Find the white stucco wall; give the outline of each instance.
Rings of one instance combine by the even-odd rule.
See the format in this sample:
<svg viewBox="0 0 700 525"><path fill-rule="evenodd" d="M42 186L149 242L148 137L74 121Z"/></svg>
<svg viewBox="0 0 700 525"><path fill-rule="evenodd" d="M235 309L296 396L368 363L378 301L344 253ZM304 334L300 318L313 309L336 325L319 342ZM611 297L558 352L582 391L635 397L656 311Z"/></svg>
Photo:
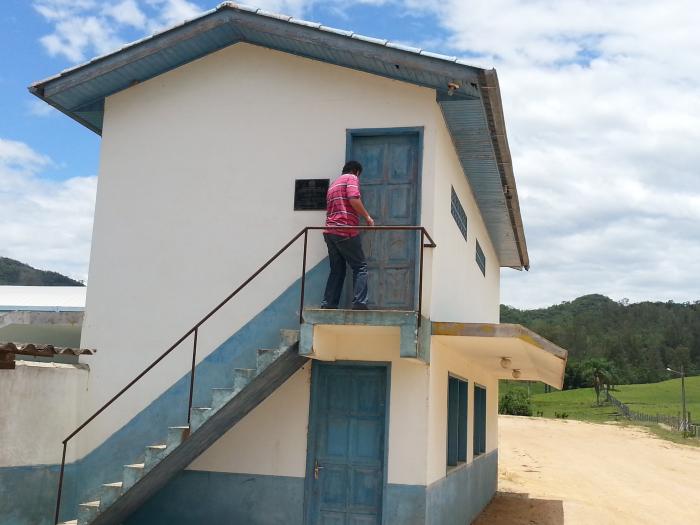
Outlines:
<svg viewBox="0 0 700 525"><path fill-rule="evenodd" d="M86 395L89 371L86 365L76 365L52 363L17 361L15 370L0 370L0 426L1 432L0 467L9 467L60 463L62 451L61 441L78 426L78 401ZM72 462L75 456L75 449L67 449L67 461Z"/></svg>
<svg viewBox="0 0 700 525"><path fill-rule="evenodd" d="M468 381L468 462L473 461L474 401L474 384L487 388L486 453L498 448L497 408L498 404L498 380L454 350L437 342L432 343L430 365L399 357L399 337L396 329L377 327L335 327L316 327L323 331L313 344L326 356L332 350L337 361L375 361L391 363L391 382L389 406L388 465L388 482L394 484L427 485L444 477L447 471L446 448L448 375L453 374ZM305 476L311 374L310 365L306 365L277 391L247 416L190 465L190 469L208 471L301 477Z"/></svg>
<svg viewBox="0 0 700 525"><path fill-rule="evenodd" d="M309 412L311 365L309 363L191 464L189 468L196 470L304 477L307 448L307 432ZM325 344L334 346L336 360L378 361L392 364L389 407L388 462L388 483L425 485L426 476L426 453L428 434L428 366L417 362L399 358L399 331L376 327L333 327L324 337Z"/></svg>
<svg viewBox="0 0 700 525"><path fill-rule="evenodd" d="M83 416L96 409L305 225L322 224L323 212L292 212L293 187L295 178L335 178L345 158L346 128L425 126L423 191L430 196L434 177L435 93L430 90L249 45L237 44L107 98L106 105L86 312L82 345L100 349L94 360L90 395L82 409ZM200 331L200 360L299 277L301 245L297 246ZM80 440L83 454L105 439L187 370L189 345L163 362L132 391L92 423ZM326 255L320 235L310 241L310 265ZM433 198L424 198L421 222L431 226Z"/></svg>
<svg viewBox="0 0 700 525"><path fill-rule="evenodd" d="M311 362L309 362L235 426L219 439L190 465L189 469L201 471L300 477L305 476L311 373Z"/></svg>
<svg viewBox="0 0 700 525"><path fill-rule="evenodd" d="M474 383L486 388L487 417L486 424L486 453L498 448L498 422L497 418L498 402L498 380L471 362L462 354L432 339L431 348L429 412L427 459L427 485L445 476L447 471L446 459L447 455L447 434L448 378L450 374L468 381L467 455L467 462L473 461L474 404Z"/></svg>
<svg viewBox="0 0 700 525"><path fill-rule="evenodd" d="M435 211L433 230L438 247L434 252L432 262L431 305L431 317L434 321L499 323L500 285L500 265L471 188L465 176L442 116L436 104L435 110L438 122L435 139L436 154L434 200L432 207ZM451 190L453 186L467 215L467 239L466 242L451 213ZM484 277L475 259L477 238L486 258L486 273Z"/></svg>

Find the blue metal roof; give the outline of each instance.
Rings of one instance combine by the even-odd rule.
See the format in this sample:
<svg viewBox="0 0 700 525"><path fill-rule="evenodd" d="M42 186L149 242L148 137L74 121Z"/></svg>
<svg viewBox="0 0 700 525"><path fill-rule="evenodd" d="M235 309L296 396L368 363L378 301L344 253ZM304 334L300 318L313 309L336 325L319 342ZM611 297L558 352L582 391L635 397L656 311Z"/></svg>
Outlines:
<svg viewBox="0 0 700 525"><path fill-rule="evenodd" d="M458 59L330 27L225 1L216 8L180 25L128 45L110 54L97 58L29 86L32 93L97 133L101 133L105 97L235 43L245 42L434 89L467 177L473 189L502 266L528 268L529 264L517 199L507 143L495 71L487 71L463 63Z"/></svg>

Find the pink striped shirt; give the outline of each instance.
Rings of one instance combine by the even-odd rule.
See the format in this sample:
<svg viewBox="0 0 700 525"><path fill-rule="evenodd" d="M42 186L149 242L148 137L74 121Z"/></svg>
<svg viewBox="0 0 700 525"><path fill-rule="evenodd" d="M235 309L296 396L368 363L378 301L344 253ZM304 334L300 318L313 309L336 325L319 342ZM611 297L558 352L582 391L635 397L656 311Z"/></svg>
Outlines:
<svg viewBox="0 0 700 525"><path fill-rule="evenodd" d="M351 237L359 234L358 230L352 229L346 229L334 230L332 226L355 226L359 225L359 216L351 206L350 199L356 198L360 198L359 178L353 174L343 174L331 184L327 193L327 203L326 230L323 232L341 236Z"/></svg>

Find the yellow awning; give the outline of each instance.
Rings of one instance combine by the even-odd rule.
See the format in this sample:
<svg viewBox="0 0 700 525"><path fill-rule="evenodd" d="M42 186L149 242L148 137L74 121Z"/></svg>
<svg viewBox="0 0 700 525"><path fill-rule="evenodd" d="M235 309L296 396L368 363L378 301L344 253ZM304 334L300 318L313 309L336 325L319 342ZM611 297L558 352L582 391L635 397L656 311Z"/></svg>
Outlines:
<svg viewBox="0 0 700 525"><path fill-rule="evenodd" d="M520 325L514 324L500 324L432 322L432 337L441 343L462 353L463 355L500 379L511 379L541 381L558 389L562 388L568 352L534 332Z"/></svg>

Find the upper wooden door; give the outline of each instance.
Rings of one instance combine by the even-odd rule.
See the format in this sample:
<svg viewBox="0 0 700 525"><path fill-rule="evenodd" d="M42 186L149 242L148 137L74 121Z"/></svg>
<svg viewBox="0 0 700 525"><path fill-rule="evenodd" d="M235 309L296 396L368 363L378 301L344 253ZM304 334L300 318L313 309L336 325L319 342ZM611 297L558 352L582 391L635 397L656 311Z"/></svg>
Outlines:
<svg viewBox="0 0 700 525"><path fill-rule="evenodd" d="M418 132L404 133L379 133L375 135L364 133L350 136L348 158L358 160L364 167L360 181L363 202L377 225L417 225L419 216L419 193L420 153ZM363 247L368 260L369 274L369 309L414 310L416 302L416 260L419 244L419 233L408 231L374 231L363 233Z"/></svg>

